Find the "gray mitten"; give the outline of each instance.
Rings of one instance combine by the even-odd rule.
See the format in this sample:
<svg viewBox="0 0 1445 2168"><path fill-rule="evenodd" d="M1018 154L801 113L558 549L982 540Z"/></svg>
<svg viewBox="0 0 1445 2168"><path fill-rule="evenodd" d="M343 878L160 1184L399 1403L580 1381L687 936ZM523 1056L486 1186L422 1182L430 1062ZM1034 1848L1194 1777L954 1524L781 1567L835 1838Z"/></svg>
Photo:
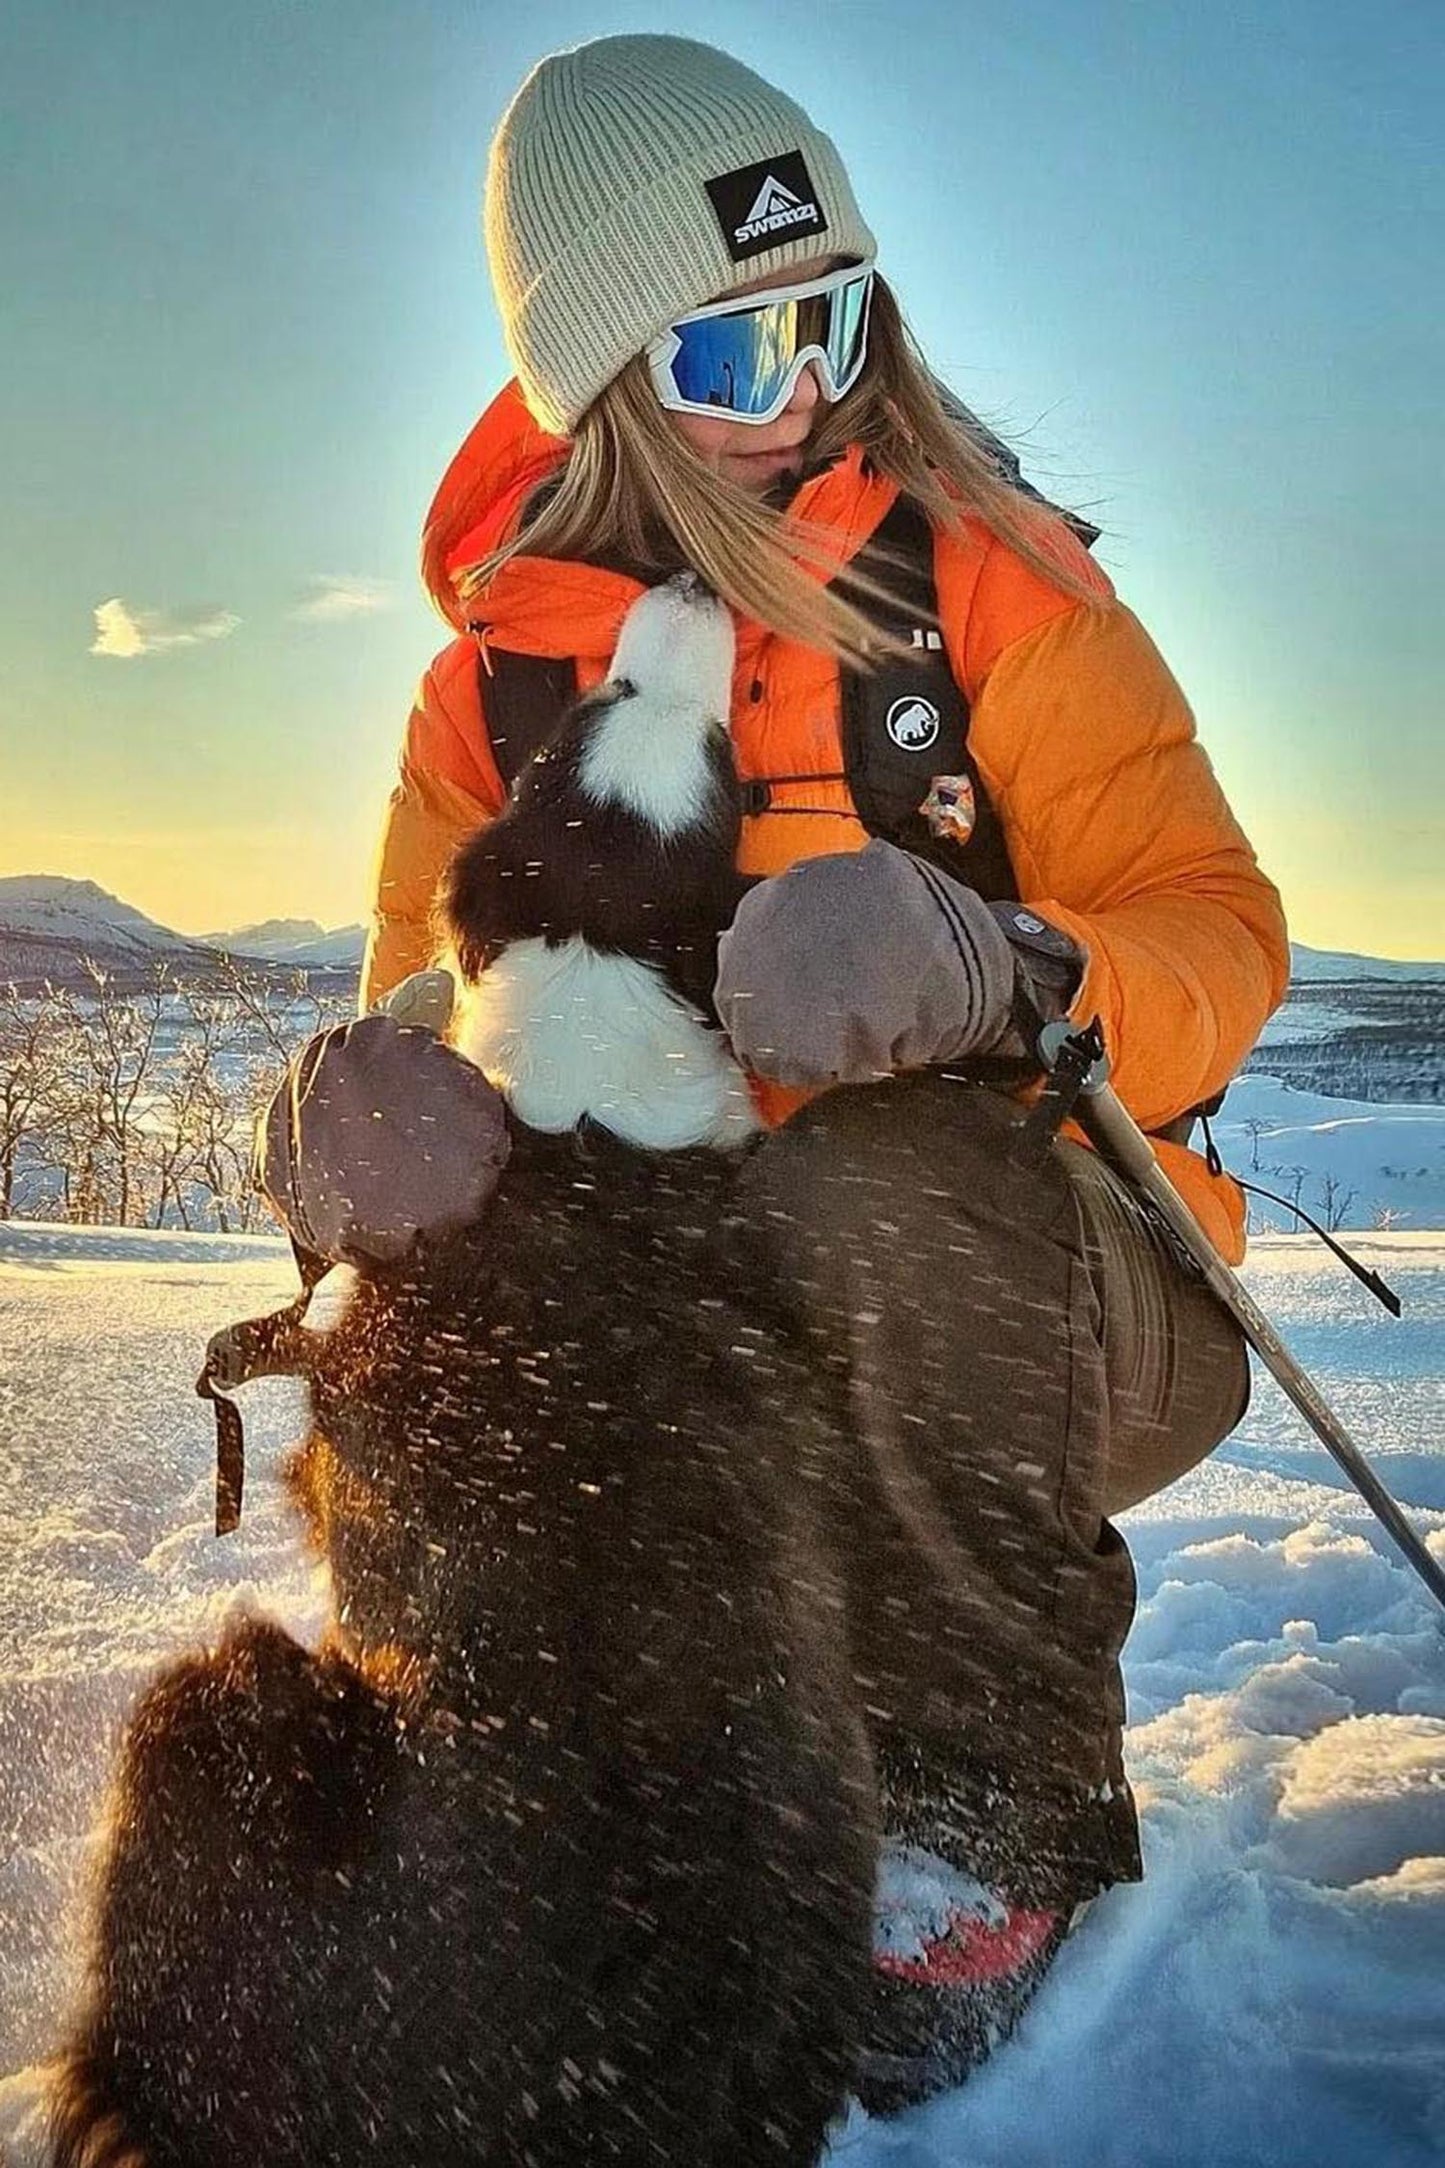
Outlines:
<svg viewBox="0 0 1445 2168"><path fill-rule="evenodd" d="M1057 989L1044 1013L1062 1013L1082 962L1072 942L1017 905L993 906L931 864L876 838L861 852L809 859L751 889L720 942L715 998L719 1017L741 1062L755 1073L789 1085L810 1086L867 1081L902 1070L972 1056L1026 1051L1015 1030L1016 992L1032 993L1040 975L1022 963L1013 936L1043 947L1043 959L1053 956Z"/></svg>
<svg viewBox="0 0 1445 2168"><path fill-rule="evenodd" d="M422 1023L400 1022L395 1014L375 1013L317 1035L296 1056L257 1126L254 1178L300 1247L328 1260L363 1266L399 1263L420 1238L445 1234L481 1216L495 1191L510 1148L503 1100L483 1074ZM445 1019L447 1003L440 989L426 982L442 974L417 974L392 996L392 1009Z"/></svg>

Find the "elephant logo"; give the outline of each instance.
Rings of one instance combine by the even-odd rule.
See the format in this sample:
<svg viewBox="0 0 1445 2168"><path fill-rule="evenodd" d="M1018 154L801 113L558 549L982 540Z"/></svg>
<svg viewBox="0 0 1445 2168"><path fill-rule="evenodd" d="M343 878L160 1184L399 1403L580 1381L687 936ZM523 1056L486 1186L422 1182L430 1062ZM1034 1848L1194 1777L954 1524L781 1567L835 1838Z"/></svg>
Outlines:
<svg viewBox="0 0 1445 2168"><path fill-rule="evenodd" d="M916 695L903 697L894 701L887 712L886 727L892 742L905 752L922 752L932 747L939 735L941 727L940 711L928 700Z"/></svg>

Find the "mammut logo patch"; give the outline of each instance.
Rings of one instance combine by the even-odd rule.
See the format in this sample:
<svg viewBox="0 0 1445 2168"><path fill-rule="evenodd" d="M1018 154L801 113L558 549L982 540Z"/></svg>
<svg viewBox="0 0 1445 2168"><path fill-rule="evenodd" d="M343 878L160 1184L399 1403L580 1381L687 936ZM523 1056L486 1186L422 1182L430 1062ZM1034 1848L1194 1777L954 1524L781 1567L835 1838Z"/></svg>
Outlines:
<svg viewBox="0 0 1445 2168"><path fill-rule="evenodd" d="M801 153L796 151L707 180L705 185L733 261L740 262L794 238L827 231L827 225Z"/></svg>
<svg viewBox="0 0 1445 2168"><path fill-rule="evenodd" d="M941 726L940 711L931 701L914 694L895 700L887 711L886 726L890 739L902 750L909 752L924 751L930 748L938 738Z"/></svg>

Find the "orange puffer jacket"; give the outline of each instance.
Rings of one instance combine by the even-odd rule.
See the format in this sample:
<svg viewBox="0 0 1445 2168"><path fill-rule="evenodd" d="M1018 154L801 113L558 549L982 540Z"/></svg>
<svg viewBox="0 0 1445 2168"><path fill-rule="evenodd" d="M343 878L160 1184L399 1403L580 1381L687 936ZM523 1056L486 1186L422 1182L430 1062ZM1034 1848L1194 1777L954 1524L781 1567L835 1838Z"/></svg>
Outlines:
<svg viewBox="0 0 1445 2168"><path fill-rule="evenodd" d="M1075 938L1089 957L1074 1015L1102 1018L1118 1092L1145 1129L1157 1131L1228 1083L1283 993L1290 965L1280 902L1220 792L1181 691L1145 632L1080 547L1077 561L1103 602L1090 608L1057 591L977 522L936 540L938 610L951 667L970 704L969 748L999 816L1022 901ZM506 798L483 717L479 648L575 659L583 689L604 677L625 611L642 590L629 577L585 565L518 556L494 580L471 632L451 575L498 544L565 447L535 427L513 383L486 411L447 470L427 521L422 562L432 596L460 633L436 658L417 692L382 838L361 1002L366 1007L431 957L430 911L439 877L457 844L498 812ZM827 776L843 769L838 668L830 657L740 620L730 728L741 777ZM867 838L842 781L773 785L772 804L807 803L815 812L745 817L739 867L766 875L808 856L860 848ZM853 558L897 495L853 452L802 486L791 509L829 534L835 567ZM1216 1242L1233 1262L1243 1254L1243 1201L1236 1186L1180 1145L1162 1144L1161 1158Z"/></svg>

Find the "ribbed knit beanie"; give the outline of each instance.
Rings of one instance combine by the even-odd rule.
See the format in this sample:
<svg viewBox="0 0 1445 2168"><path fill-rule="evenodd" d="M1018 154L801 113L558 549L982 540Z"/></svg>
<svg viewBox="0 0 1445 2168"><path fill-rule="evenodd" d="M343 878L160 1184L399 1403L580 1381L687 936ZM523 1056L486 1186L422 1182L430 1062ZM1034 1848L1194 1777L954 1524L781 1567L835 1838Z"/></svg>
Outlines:
<svg viewBox="0 0 1445 2168"><path fill-rule="evenodd" d="M708 45L673 36L643 34L608 37L547 56L526 78L499 125L489 156L483 221L490 269L508 348L530 410L543 429L566 436L598 393L669 321L738 286L821 254L869 258L876 252L837 150L797 104L738 61Z"/></svg>

